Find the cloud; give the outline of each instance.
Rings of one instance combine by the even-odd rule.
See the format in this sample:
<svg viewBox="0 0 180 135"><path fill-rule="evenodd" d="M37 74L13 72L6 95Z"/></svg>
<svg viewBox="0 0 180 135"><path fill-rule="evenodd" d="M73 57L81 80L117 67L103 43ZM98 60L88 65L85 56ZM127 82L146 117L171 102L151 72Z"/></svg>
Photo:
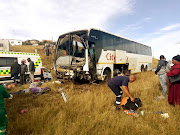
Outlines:
<svg viewBox="0 0 180 135"><path fill-rule="evenodd" d="M152 19L151 17L146 17L144 18L143 18L135 22L136 23L126 25L124 28L120 28L117 33L119 34L117 35L123 35L121 33L125 34L124 35L124 36L131 35L132 32L134 36L134 31L136 31L143 28L146 24L150 22Z"/></svg>
<svg viewBox="0 0 180 135"><path fill-rule="evenodd" d="M178 24L172 24L174 25L167 26L161 29L161 31L169 31L174 30L178 28L180 28L180 23L176 23Z"/></svg>
<svg viewBox="0 0 180 135"><path fill-rule="evenodd" d="M167 60L169 60L174 56L178 54L180 54L180 49L179 40L180 30L178 30L174 31L165 33L160 34L162 35L156 36L158 35L152 35L150 38L149 36L144 38L145 39L141 39L141 43L142 42L152 47L153 56L156 58L159 58L160 55L165 55L165 58L166 56Z"/></svg>
<svg viewBox="0 0 180 135"><path fill-rule="evenodd" d="M153 19L151 17L147 17L145 18L144 19L145 22L148 22Z"/></svg>
<svg viewBox="0 0 180 135"><path fill-rule="evenodd" d="M9 1L0 0L0 19L1 17L0 26L0 38L12 38L25 39L29 38L44 39L51 39L53 36L56 40L60 34L70 31L74 30L91 28L92 27L97 28L104 29L104 25L108 18L114 14L118 12L119 14L126 15L132 12L133 4L135 0L111 0L113 1L105 0L64 0L58 1L60 0L28 0L30 1L22 0L7 0Z"/></svg>

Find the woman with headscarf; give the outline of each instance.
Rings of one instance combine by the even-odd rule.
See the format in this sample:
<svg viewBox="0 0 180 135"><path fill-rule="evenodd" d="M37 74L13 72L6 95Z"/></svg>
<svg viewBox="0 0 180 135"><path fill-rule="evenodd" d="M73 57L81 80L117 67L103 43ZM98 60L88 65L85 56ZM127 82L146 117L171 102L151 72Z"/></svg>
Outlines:
<svg viewBox="0 0 180 135"><path fill-rule="evenodd" d="M180 105L180 79L175 79L178 80L174 82L170 79L173 77L180 78L180 55L176 55L178 56L174 56L172 59L172 63L174 64L173 66L167 74L167 75L169 79L169 85L168 100L169 104L174 105Z"/></svg>

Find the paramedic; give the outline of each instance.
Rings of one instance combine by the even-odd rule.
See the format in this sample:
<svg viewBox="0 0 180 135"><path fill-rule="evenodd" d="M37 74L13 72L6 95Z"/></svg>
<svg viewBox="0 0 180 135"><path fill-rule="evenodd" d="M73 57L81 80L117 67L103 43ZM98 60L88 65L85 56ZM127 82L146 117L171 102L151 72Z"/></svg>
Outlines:
<svg viewBox="0 0 180 135"><path fill-rule="evenodd" d="M0 135L5 135L6 134L6 130L8 122L6 114L4 102L4 98L11 98L11 100L13 96L7 92L7 91L2 84L1 86L0 84Z"/></svg>
<svg viewBox="0 0 180 135"><path fill-rule="evenodd" d="M15 84L17 80L18 79L18 75L20 71L20 65L19 65L17 60L14 60L14 63L11 67L11 78L12 76Z"/></svg>
<svg viewBox="0 0 180 135"><path fill-rule="evenodd" d="M34 73L35 71L34 62L30 60L32 59L28 58L27 60L29 63L29 69L31 82L34 82Z"/></svg>
<svg viewBox="0 0 180 135"><path fill-rule="evenodd" d="M24 62L24 60L21 61L20 74L20 84L22 85L26 83L26 78L25 74L27 71L27 66Z"/></svg>
<svg viewBox="0 0 180 135"><path fill-rule="evenodd" d="M129 91L128 85L129 81L131 83L135 81L136 79L135 75L131 74L130 76L117 76L113 78L108 81L108 85L112 91L113 91L116 96L116 101L115 103L117 112L119 109L120 111L120 109L121 97L123 93L124 92L129 98L130 96L131 101L135 102L134 101L134 99L131 95ZM122 89L119 87L122 86Z"/></svg>

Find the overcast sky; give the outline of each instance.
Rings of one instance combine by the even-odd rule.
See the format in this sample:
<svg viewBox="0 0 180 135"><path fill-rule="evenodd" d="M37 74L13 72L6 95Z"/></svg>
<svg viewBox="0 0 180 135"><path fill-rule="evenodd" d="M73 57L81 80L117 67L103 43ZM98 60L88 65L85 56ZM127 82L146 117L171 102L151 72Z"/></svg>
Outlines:
<svg viewBox="0 0 180 135"><path fill-rule="evenodd" d="M167 59L171 59L175 55L180 54L180 17L179 10L180 0L111 0L0 0L0 38L4 38L7 39L11 38L24 40L31 39L36 39L40 40L45 39L50 39L57 40L58 36L63 33L75 30L91 28L95 28L99 29L131 39L142 43L152 47L153 55L155 58L159 58L159 55L164 54Z"/></svg>

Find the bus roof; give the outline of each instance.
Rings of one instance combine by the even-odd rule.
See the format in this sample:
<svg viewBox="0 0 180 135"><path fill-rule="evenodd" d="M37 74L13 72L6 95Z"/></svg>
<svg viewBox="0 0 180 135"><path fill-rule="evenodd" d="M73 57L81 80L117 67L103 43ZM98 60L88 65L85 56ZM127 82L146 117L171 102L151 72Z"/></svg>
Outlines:
<svg viewBox="0 0 180 135"><path fill-rule="evenodd" d="M100 31L104 33L106 33L112 35L116 37L119 37L133 42L138 43L145 46L149 47L151 46L145 45L143 44L129 39L118 35L107 32L99 29L93 28L88 29L79 30L68 32L59 36L59 38L71 33L75 33L88 32L88 36L91 30L93 30Z"/></svg>
<svg viewBox="0 0 180 135"><path fill-rule="evenodd" d="M89 29L91 30L95 30L103 32L111 35L125 39L133 42L138 43L145 46L149 47L151 46L145 45L143 44L132 40L118 35L107 32L99 29L100 30L93 28Z"/></svg>

